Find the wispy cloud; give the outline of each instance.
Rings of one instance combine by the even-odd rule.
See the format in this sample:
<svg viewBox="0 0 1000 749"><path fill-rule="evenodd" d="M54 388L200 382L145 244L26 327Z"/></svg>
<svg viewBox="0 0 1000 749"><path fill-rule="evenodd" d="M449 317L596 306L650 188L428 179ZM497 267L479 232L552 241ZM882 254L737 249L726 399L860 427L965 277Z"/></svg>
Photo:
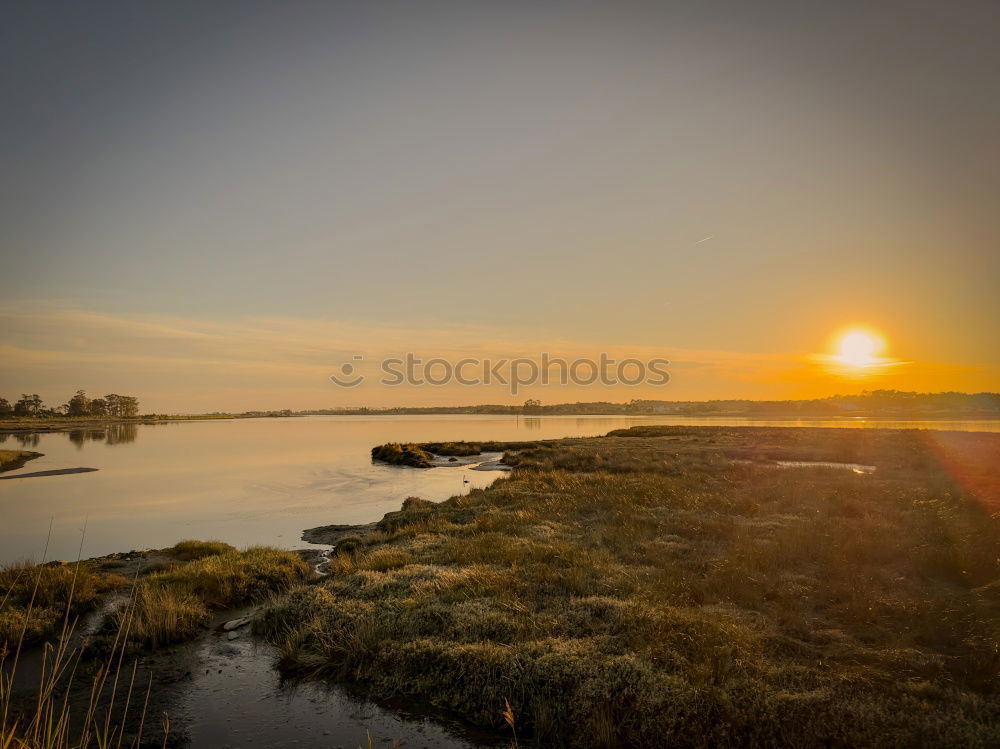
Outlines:
<svg viewBox="0 0 1000 749"><path fill-rule="evenodd" d="M837 376L817 358L793 353L754 353L543 338L532 333L478 325L406 326L350 320L324 320L266 316L221 320L142 315L120 315L82 310L49 302L0 306L0 327L4 332L0 355L5 365L0 373L0 392L8 397L24 391L39 392L51 402L59 402L80 386L95 392L121 391L140 395L147 409L180 411L356 405L510 402L504 389L447 387L415 389L366 387L344 392L331 386L328 376L357 353L365 356L361 371L375 372L379 359L413 353L424 358L536 358L543 352L567 358L595 357L604 352L614 358L665 358L671 360L672 383L660 388L544 387L528 394L551 402L567 400L627 400L633 398L689 399L739 397L778 398L812 396L859 389L858 384ZM939 388L962 387L962 380L981 379L984 373L940 364L906 366L911 379L942 382ZM889 372L877 386L892 386L894 374Z"/></svg>

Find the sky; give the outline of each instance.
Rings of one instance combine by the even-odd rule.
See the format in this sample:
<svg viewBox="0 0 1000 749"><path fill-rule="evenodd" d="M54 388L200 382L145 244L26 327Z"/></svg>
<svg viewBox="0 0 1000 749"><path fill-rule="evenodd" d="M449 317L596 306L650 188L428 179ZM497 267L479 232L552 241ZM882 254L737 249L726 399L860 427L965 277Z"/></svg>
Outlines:
<svg viewBox="0 0 1000 749"><path fill-rule="evenodd" d="M1000 15L992 2L462 2L6 2L0 42L0 392L11 400L28 391L60 404L76 389L137 394L145 412L502 402L593 400L816 397L876 388L979 391L1000 389L1000 210ZM497 387L336 387L328 377L359 354L361 370L408 352L440 357L630 356L671 360L670 384L655 386L533 387L515 396ZM878 331L884 365L848 372L828 365L839 333L859 326Z"/></svg>

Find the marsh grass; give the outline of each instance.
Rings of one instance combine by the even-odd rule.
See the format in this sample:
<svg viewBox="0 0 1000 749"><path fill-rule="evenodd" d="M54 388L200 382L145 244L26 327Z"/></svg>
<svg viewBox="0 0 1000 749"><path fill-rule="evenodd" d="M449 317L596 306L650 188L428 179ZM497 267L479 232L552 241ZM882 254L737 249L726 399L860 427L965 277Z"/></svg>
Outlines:
<svg viewBox="0 0 1000 749"><path fill-rule="evenodd" d="M50 566L38 566L27 563L14 563L0 568L0 649L6 645L10 650L14 643L33 644L58 633L67 615L75 617L93 609L109 593L127 586L129 581L121 576L99 573L82 564Z"/></svg>
<svg viewBox="0 0 1000 749"><path fill-rule="evenodd" d="M535 446L544 443L534 442L502 442L498 441L470 442L461 441L457 442L438 442L418 443L420 448L435 455L450 456L473 456L485 452L501 452L506 449L515 449L519 447Z"/></svg>
<svg viewBox="0 0 1000 749"><path fill-rule="evenodd" d="M424 468L430 468L433 464L433 456L418 445L411 443L390 443L373 448L371 452L372 459L395 465Z"/></svg>
<svg viewBox="0 0 1000 749"><path fill-rule="evenodd" d="M318 585L295 589L272 604L255 626L281 649L284 668L362 682L376 694L415 696L499 730L506 725L546 746L925 745L996 746L1000 741L1000 517L990 475L1000 461L1000 435L977 435L957 440L918 432L890 431L659 428L634 434L520 446L509 456L518 466L508 479L436 505L411 501L331 565L331 575ZM774 459L858 461L879 466L875 474L859 475L831 468L776 469Z"/></svg>
<svg viewBox="0 0 1000 749"><path fill-rule="evenodd" d="M96 571L86 563L56 566L16 564L0 570L3 597L0 603L0 707L0 749L106 749L140 745L145 724L145 709L153 677L138 672L137 660L129 664L126 659L151 648L185 640L201 631L214 610L255 602L309 579L314 572L296 553L258 546L241 552L223 543L188 541L174 547L175 556L193 559L128 580ZM27 701L15 696L15 675L23 649L39 641L44 643L37 699ZM75 635L80 614L98 606L111 593L124 598L123 604L115 609L101 632L85 643ZM85 709L74 712L68 695L84 672L93 674Z"/></svg>
<svg viewBox="0 0 1000 749"><path fill-rule="evenodd" d="M4 598L4 607L14 599L16 587L28 585L34 590L27 605L20 635L0 645L0 747L8 749L104 749L141 746L146 725L146 710L152 685L152 674L138 672L138 661L128 663L125 659L135 588L130 591L124 612L123 626L116 631L105 659L93 669L82 665L82 651L75 636L78 619L74 612L88 605L76 600L77 588L91 603L95 585L88 570L78 562L73 568L74 575L68 589L62 576L52 576L51 568L19 566ZM55 605L46 595L64 595L64 614L56 640L44 643L36 699L25 702L17 699L15 686L19 661L26 645L36 599L49 609ZM75 681L84 680L83 671L90 671L89 697L81 714L76 713L68 695ZM163 729L163 746L167 741L168 723L165 718Z"/></svg>
<svg viewBox="0 0 1000 749"><path fill-rule="evenodd" d="M298 554L268 547L252 547L242 552L217 542L202 542L203 548L213 548L214 552L177 566L155 571L140 580L136 594L135 611L128 614L132 619L130 639L147 647L155 647L188 639L200 630L209 619L211 612L262 600L310 578L314 572ZM189 551L196 542L185 542Z"/></svg>
<svg viewBox="0 0 1000 749"><path fill-rule="evenodd" d="M121 627L125 619L131 619L129 641L147 648L155 648L187 640L198 634L208 622L211 616L209 607L195 595L174 589L140 584L136 590L133 610L117 613L114 620L114 631Z"/></svg>
<svg viewBox="0 0 1000 749"><path fill-rule="evenodd" d="M184 540L166 550L167 554L178 560L185 561L198 560L210 556L217 556L228 552L235 551L234 547L224 542L211 540L207 541L193 540Z"/></svg>
<svg viewBox="0 0 1000 749"><path fill-rule="evenodd" d="M296 553L265 547L254 547L241 551L218 541L184 541L167 550L169 555L190 561L151 566L135 582L130 609L116 612L113 631L117 631L126 615L131 620L129 641L151 648L185 640L198 632L210 618L211 612L259 601L308 579L313 573L308 564ZM110 594L129 587L129 581L123 576L96 571L89 563L49 565L12 564L0 569L0 591L4 591L0 604L0 644L18 642L29 645L49 639L58 634L66 616L76 617L94 609Z"/></svg>

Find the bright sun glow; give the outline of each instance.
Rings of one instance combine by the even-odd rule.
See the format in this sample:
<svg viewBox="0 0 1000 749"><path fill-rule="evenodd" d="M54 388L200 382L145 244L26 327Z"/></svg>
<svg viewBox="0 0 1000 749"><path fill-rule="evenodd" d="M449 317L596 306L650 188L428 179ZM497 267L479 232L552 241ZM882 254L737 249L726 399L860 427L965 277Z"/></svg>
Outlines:
<svg viewBox="0 0 1000 749"><path fill-rule="evenodd" d="M877 355L882 350L882 341L874 335L859 331L855 331L846 334L840 339L838 347L838 359L843 363L855 367L862 368L871 366L879 361Z"/></svg>

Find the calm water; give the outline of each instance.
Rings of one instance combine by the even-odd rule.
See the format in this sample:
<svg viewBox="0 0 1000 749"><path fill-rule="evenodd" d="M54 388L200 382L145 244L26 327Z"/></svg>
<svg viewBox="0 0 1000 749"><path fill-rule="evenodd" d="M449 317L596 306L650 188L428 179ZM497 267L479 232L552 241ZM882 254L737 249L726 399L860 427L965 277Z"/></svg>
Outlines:
<svg viewBox="0 0 1000 749"><path fill-rule="evenodd" d="M46 558L75 559L84 526L83 557L136 548L164 547L184 538L218 538L239 546L266 543L289 548L302 547L301 530L325 524L369 522L398 507L411 494L436 501L493 481L499 474L456 468L413 470L371 464L370 447L388 441L535 439L593 435L637 424L726 424L908 427L1000 431L999 421L813 421L659 417L527 417L463 415L459 416L353 417L318 417L180 422L157 425L131 425L100 431L8 436L3 447L25 447L45 454L9 476L77 467L96 468L95 472L0 481L0 562L23 558L41 560L51 519L53 532Z"/></svg>
<svg viewBox="0 0 1000 749"><path fill-rule="evenodd" d="M245 632L233 642L213 633L197 642L195 657L198 663L184 692L169 711L175 726L180 726L190 743L190 749L303 749L314 747L353 749L366 746L369 733L374 747L388 749L397 744L408 749L468 749L472 747L509 746L509 742L498 742L503 736L469 726L440 713L423 711L404 699L380 705L335 683L308 681L297 684L283 681L273 666L277 656L274 649L251 639Z"/></svg>

